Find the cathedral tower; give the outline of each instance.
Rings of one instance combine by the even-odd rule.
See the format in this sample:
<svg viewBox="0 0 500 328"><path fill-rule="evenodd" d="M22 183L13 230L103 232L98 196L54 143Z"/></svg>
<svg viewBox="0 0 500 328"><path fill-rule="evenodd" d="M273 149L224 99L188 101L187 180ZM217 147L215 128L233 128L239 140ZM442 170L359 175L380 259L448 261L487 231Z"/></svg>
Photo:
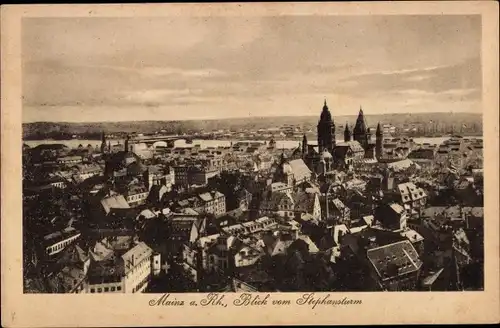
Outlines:
<svg viewBox="0 0 500 328"><path fill-rule="evenodd" d="M366 150L368 146L369 140L369 133L365 120L363 111L361 107L360 108L359 112L353 132L353 138L354 140L359 142L362 147Z"/></svg>
<svg viewBox="0 0 500 328"><path fill-rule="evenodd" d="M344 133L344 141L347 142L351 141L351 133L349 129L348 123L346 122Z"/></svg>
<svg viewBox="0 0 500 328"><path fill-rule="evenodd" d="M320 116L320 119L317 126L317 133L319 152L320 154L325 150L332 152L335 146L335 125L330 112L327 105L326 100L325 100L322 112Z"/></svg>

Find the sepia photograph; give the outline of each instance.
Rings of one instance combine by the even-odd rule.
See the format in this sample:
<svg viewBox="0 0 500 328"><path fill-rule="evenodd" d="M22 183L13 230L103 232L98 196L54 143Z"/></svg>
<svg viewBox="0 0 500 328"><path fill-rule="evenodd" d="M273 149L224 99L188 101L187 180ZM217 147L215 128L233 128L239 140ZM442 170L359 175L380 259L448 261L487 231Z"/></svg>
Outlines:
<svg viewBox="0 0 500 328"><path fill-rule="evenodd" d="M223 295L234 293L234 306L271 305L270 298L281 293L298 293L292 304L320 307L362 306L360 292L381 295L462 295L486 291L486 223L499 217L485 217L485 166L489 163L483 151L486 127L485 83L483 16L479 13L397 14L380 11L374 14L302 14L274 11L258 14L234 14L122 15L29 15L20 20L19 33L20 155L22 238L17 241L22 249L22 294L84 294L88 297L111 294L149 294L149 307L185 305L182 294L199 294L205 299L197 304L226 306Z"/></svg>

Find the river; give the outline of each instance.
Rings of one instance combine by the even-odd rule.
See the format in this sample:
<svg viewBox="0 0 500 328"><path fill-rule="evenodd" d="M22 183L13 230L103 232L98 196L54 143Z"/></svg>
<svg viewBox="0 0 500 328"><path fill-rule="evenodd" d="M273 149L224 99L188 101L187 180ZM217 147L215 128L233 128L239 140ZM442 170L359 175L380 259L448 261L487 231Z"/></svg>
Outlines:
<svg viewBox="0 0 500 328"><path fill-rule="evenodd" d="M93 147L100 147L101 141L97 140L72 139L70 140L27 140L23 143L31 147L35 147L41 144L63 144L71 148L76 148L80 145L86 146L90 144ZM192 145L200 144L200 148L223 146L229 146L232 142L229 140L200 140L194 139ZM421 138L413 138L415 142L421 144L425 143L434 144L440 144L450 137L423 137ZM276 140L276 148L292 149L298 147L300 141L296 140ZM188 146L185 140L180 139L175 141L174 146L178 147ZM124 144L124 140L110 140L111 144ZM482 139L482 136L470 137L465 136L464 138L477 138ZM234 140L233 143L237 142L242 140ZM337 142L343 142L340 138ZM263 141L251 141L254 142L265 142Z"/></svg>

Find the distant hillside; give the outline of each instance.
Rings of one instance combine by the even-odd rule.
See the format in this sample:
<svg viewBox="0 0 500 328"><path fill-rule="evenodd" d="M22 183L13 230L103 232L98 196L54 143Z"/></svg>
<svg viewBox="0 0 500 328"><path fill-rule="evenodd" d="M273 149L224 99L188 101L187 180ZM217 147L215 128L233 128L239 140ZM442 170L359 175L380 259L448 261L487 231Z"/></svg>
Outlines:
<svg viewBox="0 0 500 328"><path fill-rule="evenodd" d="M164 130L168 133L177 134L202 131L224 130L228 129L235 130L245 129L252 130L262 129L286 125L297 125L307 129L314 129L318 120L317 116L281 116L279 117L251 117L214 120L153 121L108 122L90 123L39 122L23 124L23 138L28 139L42 139L57 136L63 139L74 134L88 138L98 138L103 131L108 134L133 133L133 132L148 133ZM482 115L474 113L444 113L399 114L365 115L369 126L375 127L378 122L400 126L407 124L416 124L420 125L427 124L431 121L446 126L454 126L459 127L464 124L470 127L475 126L478 132L482 131ZM335 123L342 126L347 122L351 125L355 124L356 116L334 116Z"/></svg>

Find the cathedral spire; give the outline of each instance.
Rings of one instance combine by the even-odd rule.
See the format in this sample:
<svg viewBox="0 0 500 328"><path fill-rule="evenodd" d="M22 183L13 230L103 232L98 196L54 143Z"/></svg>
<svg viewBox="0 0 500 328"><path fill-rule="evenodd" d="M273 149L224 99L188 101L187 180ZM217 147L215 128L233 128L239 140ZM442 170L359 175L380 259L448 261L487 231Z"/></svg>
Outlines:
<svg viewBox="0 0 500 328"><path fill-rule="evenodd" d="M307 148L308 142L306 135L306 134L303 135L302 144L302 154L303 158L304 158L308 151L308 146Z"/></svg>
<svg viewBox="0 0 500 328"><path fill-rule="evenodd" d="M383 132L380 123L380 121L377 126L376 135L375 155L377 159L379 159L383 157Z"/></svg>
<svg viewBox="0 0 500 328"><path fill-rule="evenodd" d="M101 153L104 153L105 152L106 144L106 139L104 131L102 131L101 142Z"/></svg>
<svg viewBox="0 0 500 328"><path fill-rule="evenodd" d="M379 121L378 123L376 133L376 135L380 135L384 134L382 132L381 126Z"/></svg>
<svg viewBox="0 0 500 328"><path fill-rule="evenodd" d="M358 141L365 150L367 149L369 141L369 133L365 119L362 107L360 105L360 108L356 122L353 131L353 140Z"/></svg>
<svg viewBox="0 0 500 328"><path fill-rule="evenodd" d="M344 136L344 141L347 142L351 140L351 132L350 132L348 123L347 121L345 125Z"/></svg>
<svg viewBox="0 0 500 328"><path fill-rule="evenodd" d="M359 134L363 133L363 134L367 132L367 127L362 107L360 105L360 108L354 129L354 134Z"/></svg>
<svg viewBox="0 0 500 328"><path fill-rule="evenodd" d="M129 151L129 143L130 137L131 136L127 135L125 140L124 151L127 152Z"/></svg>
<svg viewBox="0 0 500 328"><path fill-rule="evenodd" d="M335 126L334 121L330 112L327 105L326 99L325 98L323 108L317 128L318 145L320 153L325 149L332 152L335 145Z"/></svg>

